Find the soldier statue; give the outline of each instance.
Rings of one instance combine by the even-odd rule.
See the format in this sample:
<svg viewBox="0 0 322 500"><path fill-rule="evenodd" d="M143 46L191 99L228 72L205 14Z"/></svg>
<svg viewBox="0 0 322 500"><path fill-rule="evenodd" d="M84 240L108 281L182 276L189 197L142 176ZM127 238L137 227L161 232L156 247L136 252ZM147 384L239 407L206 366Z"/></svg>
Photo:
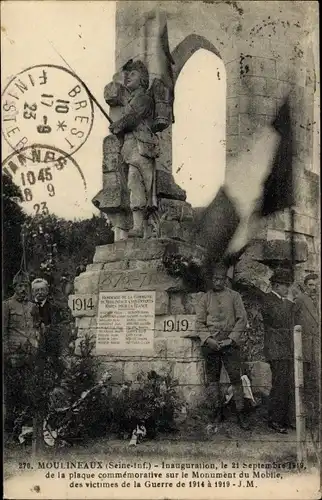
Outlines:
<svg viewBox="0 0 322 500"><path fill-rule="evenodd" d="M130 60L114 78L112 82L105 87L104 98L118 117L110 125L111 135L105 137L103 144L103 189L97 194L93 200L94 205L106 214L113 227L116 241L130 237L143 238L148 238L148 221L150 214L157 209L156 190L156 159L159 154L159 142L156 132L162 130L168 126L171 120L171 100L166 92L166 87L159 81L154 81L152 86L153 90L149 89L149 73L144 63L139 60Z"/></svg>
<svg viewBox="0 0 322 500"><path fill-rule="evenodd" d="M103 189L97 194L93 200L94 205L106 214L114 229L114 241L130 238L148 238L148 218L157 207L156 192L156 159L159 153L159 141L156 133L169 125L170 115L165 92L166 88L160 82L153 82L153 92L149 87L149 73L143 62L130 60L122 69L121 74L115 75L114 80L105 87L104 97L107 103L118 112L118 116L110 126L111 135L105 137L103 145ZM154 97L159 94L159 104ZM156 117L156 109L160 111ZM165 119L162 119L162 111Z"/></svg>

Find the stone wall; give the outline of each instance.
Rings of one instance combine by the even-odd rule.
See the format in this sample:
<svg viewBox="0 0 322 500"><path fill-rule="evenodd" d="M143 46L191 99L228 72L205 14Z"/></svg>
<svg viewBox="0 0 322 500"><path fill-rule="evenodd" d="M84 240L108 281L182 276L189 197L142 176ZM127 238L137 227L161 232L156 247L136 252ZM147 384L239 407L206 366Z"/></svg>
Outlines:
<svg viewBox="0 0 322 500"><path fill-rule="evenodd" d="M304 271L318 270L320 252L319 179L317 166L313 165L313 131L318 132L314 123L314 106L317 96L317 86L318 62L314 60L315 47L313 46L318 16L317 6L315 2L261 1L233 2L208 0L195 2L183 1L141 1L117 3L116 30L116 67L118 68L130 58L144 58L147 44L144 29L145 15L157 6L167 13L169 44L175 64L174 73L177 78L186 61L200 48L209 50L221 58L225 64L227 88L227 135L226 140L227 168L236 168L236 164L230 160L252 145L252 135L259 127L270 122L286 95L290 96L295 137L294 156L296 195L296 206L295 229L298 241L307 243L309 250L308 260L299 266L298 278L302 277ZM287 211L270 218L262 230L262 236L270 240L286 240L289 236L290 227L289 216ZM159 170L172 171L172 137L170 128L161 135L161 155L158 165Z"/></svg>
<svg viewBox="0 0 322 500"><path fill-rule="evenodd" d="M227 156L227 168L237 168L234 160L243 150L252 148L253 133L260 127L271 122L286 95L290 94L292 117L295 135L294 156L296 195L296 214L295 227L301 262L299 276L305 271L317 269L319 260L319 183L318 170L313 164L313 130L317 64L312 56L312 31L318 15L316 2L258 1L236 2L206 0L202 1L137 1L117 2L116 23L116 70L131 58L146 59L147 45L145 17L156 6L167 12L169 43L174 62L175 79L191 55L199 49L209 50L222 59L226 68L227 98L226 150ZM97 247L93 263L75 281L75 294L91 294L97 307L98 294L102 291L156 290L154 351L144 356L130 351L109 353L102 358L104 367L111 371L113 384L117 387L125 381L134 379L140 371L154 370L159 373L169 373L178 380L180 389L190 405L197 405L203 393L205 378L204 364L197 341L183 338L181 332L166 332L162 326L166 319L188 318L192 329L198 294L190 293L180 279L169 276L162 264L162 256L168 239L155 239L147 242L135 240ZM236 276L252 276L264 290L267 286L270 270L260 261L266 252L282 260L290 233L289 213L285 212L270 218L262 227L257 236L258 240L244 255L236 271ZM167 183L172 170L172 135L170 126L160 137L161 154L157 167L161 181ZM253 361L249 364L254 391L268 394L270 385L270 373L267 363ZM80 340L84 333L96 335L96 308L90 315L77 315L76 321ZM202 257L203 249L180 243L180 254ZM180 201L181 212L185 199L184 193L177 189L175 199Z"/></svg>

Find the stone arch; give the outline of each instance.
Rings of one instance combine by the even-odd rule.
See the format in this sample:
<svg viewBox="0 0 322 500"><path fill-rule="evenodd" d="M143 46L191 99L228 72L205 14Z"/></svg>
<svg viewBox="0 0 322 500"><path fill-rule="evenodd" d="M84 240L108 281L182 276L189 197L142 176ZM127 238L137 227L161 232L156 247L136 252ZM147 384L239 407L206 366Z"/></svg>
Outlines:
<svg viewBox="0 0 322 500"><path fill-rule="evenodd" d="M224 180L226 167L226 150L225 146L226 134L226 70L222 59L216 50L209 50L212 46L203 37L198 37L198 44L190 42L182 51L176 53L179 55L175 85L174 115L175 119L171 132L172 152L172 173L176 183L186 191L187 200L194 208L209 203L213 198ZM194 34L191 40L196 41ZM200 116L204 117L200 124ZM203 77L199 78L200 70ZM210 178L213 182L206 182ZM217 91L213 92L214 87Z"/></svg>
<svg viewBox="0 0 322 500"><path fill-rule="evenodd" d="M204 49L209 51L213 53L221 59L222 58L219 52L213 44L208 40L204 37L196 34L191 34L186 37L183 41L179 43L173 51L172 56L174 63L173 73L174 77L174 81L176 81L181 71L185 64L188 60L196 51L200 49Z"/></svg>

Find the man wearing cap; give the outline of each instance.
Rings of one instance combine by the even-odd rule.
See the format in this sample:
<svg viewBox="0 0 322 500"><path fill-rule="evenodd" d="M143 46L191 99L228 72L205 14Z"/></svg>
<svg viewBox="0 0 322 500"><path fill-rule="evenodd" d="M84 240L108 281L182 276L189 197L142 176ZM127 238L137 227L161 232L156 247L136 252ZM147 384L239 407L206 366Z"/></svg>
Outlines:
<svg viewBox="0 0 322 500"><path fill-rule="evenodd" d="M270 427L276 431L282 433L287 433L287 428L294 426L294 382L293 325L293 303L287 298L292 281L291 272L287 269L276 269L270 279L271 285L271 293L261 293L261 311L263 319L264 329L264 352L267 361L270 365L272 376L272 386L269 398L268 419Z"/></svg>
<svg viewBox="0 0 322 500"><path fill-rule="evenodd" d="M38 346L38 338L36 328L34 327L35 307L33 303L29 300L29 278L26 273L20 272L15 276L13 281L14 289L14 295L8 299L3 304L3 348L5 360L5 404L7 412L6 419L6 427L9 432L12 431L14 420L19 414L28 404L28 396L25 389L25 383L33 368L33 362Z"/></svg>
<svg viewBox="0 0 322 500"><path fill-rule="evenodd" d="M158 140L156 134L152 131L154 114L154 101L148 92L149 82L149 73L142 61L128 62L123 69L125 73L125 84L130 93L129 98L124 108L123 116L110 125L110 132L123 138L121 153L123 161L128 167L128 174L127 185L130 192L130 206L133 217L133 227L127 234L132 237L144 237L146 230L149 209L156 206L155 191L155 159L158 155Z"/></svg>
<svg viewBox="0 0 322 500"><path fill-rule="evenodd" d="M28 275L24 273L20 273L15 276L13 281L14 289L14 295L8 299L3 304L3 323L4 333L3 342L4 352L13 354L19 349L24 349L26 352L33 348L37 348L38 342L36 331L34 325L35 306L29 299L29 279Z"/></svg>
<svg viewBox="0 0 322 500"><path fill-rule="evenodd" d="M305 276L304 281L304 292L300 293L295 299L294 312L294 321L295 325L302 325L302 331L303 359L305 398L306 399L307 415L312 419L314 424L318 424L319 420L319 394L320 390L319 385L320 376L319 369L321 348L320 341L319 301L318 298L318 275L314 273L310 273Z"/></svg>
<svg viewBox="0 0 322 500"><path fill-rule="evenodd" d="M205 293L196 307L196 329L201 342L202 351L205 357L207 381L214 386L214 392L217 399L216 406L221 408L219 383L222 364L224 364L233 388L233 393L239 425L244 429L250 429L244 411L244 398L241 377L241 363L240 346L247 324L247 316L240 294L225 286L226 281L227 269L223 264L217 264L213 272L212 281L212 289Z"/></svg>

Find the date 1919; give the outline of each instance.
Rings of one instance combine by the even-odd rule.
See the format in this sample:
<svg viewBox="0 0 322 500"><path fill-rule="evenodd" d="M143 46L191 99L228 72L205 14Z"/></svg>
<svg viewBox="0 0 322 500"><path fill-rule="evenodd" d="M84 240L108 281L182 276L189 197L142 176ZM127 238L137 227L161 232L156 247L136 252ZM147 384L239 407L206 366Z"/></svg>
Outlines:
<svg viewBox="0 0 322 500"><path fill-rule="evenodd" d="M163 331L166 332L172 332L174 331L179 332L183 331L184 332L188 330L189 324L187 319L183 319L175 321L171 319L167 319L169 320L164 320L163 325Z"/></svg>

